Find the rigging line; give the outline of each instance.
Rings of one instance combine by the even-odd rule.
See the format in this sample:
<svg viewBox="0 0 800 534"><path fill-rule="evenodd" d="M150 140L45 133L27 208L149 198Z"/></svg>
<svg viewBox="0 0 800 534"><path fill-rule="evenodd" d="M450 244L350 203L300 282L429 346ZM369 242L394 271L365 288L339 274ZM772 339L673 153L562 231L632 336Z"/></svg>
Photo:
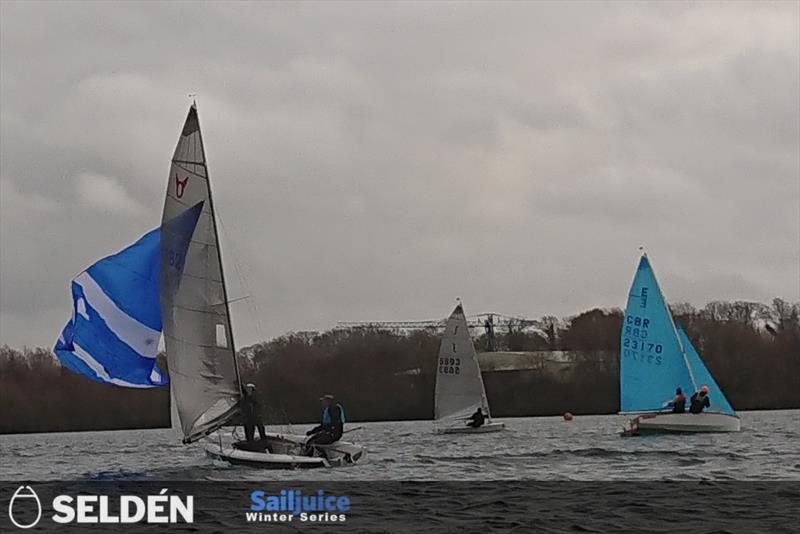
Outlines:
<svg viewBox="0 0 800 534"><path fill-rule="evenodd" d="M244 269L240 261L233 244L233 240L224 223L223 219L217 213L217 219L219 222L224 236L229 245L235 271L244 291L250 298L245 298L248 302L252 319L255 323L257 334L259 337L264 332L263 325L261 321L261 311L254 293L244 272Z"/></svg>
<svg viewBox="0 0 800 534"><path fill-rule="evenodd" d="M667 316L669 318L673 333L677 342L691 381L694 391L698 391L698 387L695 378L694 373L687 356L685 348L678 333L675 321L666 299L655 274L655 270L650 263L650 268L656 288L660 295L666 309ZM643 256L647 256L646 252Z"/></svg>

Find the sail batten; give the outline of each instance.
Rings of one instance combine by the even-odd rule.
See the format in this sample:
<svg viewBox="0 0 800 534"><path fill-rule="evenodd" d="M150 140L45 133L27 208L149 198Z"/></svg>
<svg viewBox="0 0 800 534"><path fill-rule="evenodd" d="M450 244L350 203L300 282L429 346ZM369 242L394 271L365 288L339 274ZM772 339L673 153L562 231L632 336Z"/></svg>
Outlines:
<svg viewBox="0 0 800 534"><path fill-rule="evenodd" d="M174 255L174 240L168 235L162 238L161 303L167 356L170 372L172 393L185 442L193 441L211 432L229 420L237 411L241 390L213 202L197 112L194 104L189 111L171 162L162 221L166 221L188 208L202 202L201 212L184 257L177 260L184 264L179 277L171 268L169 262Z"/></svg>

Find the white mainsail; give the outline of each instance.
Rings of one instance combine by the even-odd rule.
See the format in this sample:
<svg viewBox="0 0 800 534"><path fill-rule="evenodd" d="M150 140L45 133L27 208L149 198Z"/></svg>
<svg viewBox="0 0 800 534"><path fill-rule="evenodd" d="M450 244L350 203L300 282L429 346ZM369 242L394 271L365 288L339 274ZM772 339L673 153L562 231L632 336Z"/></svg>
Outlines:
<svg viewBox="0 0 800 534"><path fill-rule="evenodd" d="M435 419L446 426L460 424L480 407L486 415L490 415L488 403L478 361L462 306L458 304L448 319L441 343L437 363L435 394Z"/></svg>
<svg viewBox="0 0 800 534"><path fill-rule="evenodd" d="M241 389L236 357L213 203L196 107L193 103L189 111L172 160L162 220L162 230L168 221L202 202L202 208L185 257L175 254L170 232L162 233L161 301L163 329L169 370L171 394L185 442L195 441L215 430L237 413ZM179 280L170 277L169 265L178 263L184 268Z"/></svg>

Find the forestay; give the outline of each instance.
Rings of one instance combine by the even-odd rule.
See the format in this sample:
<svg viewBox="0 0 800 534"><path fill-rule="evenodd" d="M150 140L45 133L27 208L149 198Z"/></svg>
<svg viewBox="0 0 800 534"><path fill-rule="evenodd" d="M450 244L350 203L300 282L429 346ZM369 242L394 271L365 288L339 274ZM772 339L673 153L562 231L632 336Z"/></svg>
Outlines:
<svg viewBox="0 0 800 534"><path fill-rule="evenodd" d="M166 289L161 292L161 306L172 393L185 442L194 441L215 430L235 415L241 390L232 335L231 324L208 173L196 107L191 106L172 160L162 220L162 224L193 206L201 205L201 213L184 259L179 257L180 246L172 235L164 235L161 253L162 257L161 280ZM183 264L183 273L178 283L170 269L170 261Z"/></svg>
<svg viewBox="0 0 800 534"><path fill-rule="evenodd" d="M665 401L671 399L677 387L681 387L684 392L693 392L696 387L691 375L683 348L677 335L673 321L646 254L641 257L630 291L621 332L620 359L620 386L621 412L635 412L658 411L663 408Z"/></svg>
<svg viewBox="0 0 800 534"><path fill-rule="evenodd" d="M479 406L488 417L490 413L480 369L462 306L458 304L448 319L442 339L438 357L435 390L435 419L447 426L462 424Z"/></svg>

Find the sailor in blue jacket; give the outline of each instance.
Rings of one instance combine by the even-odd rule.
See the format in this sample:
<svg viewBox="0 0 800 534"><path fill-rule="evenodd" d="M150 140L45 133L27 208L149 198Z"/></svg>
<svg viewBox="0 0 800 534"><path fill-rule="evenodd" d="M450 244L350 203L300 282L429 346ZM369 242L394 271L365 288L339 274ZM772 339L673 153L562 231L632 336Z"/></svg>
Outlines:
<svg viewBox="0 0 800 534"><path fill-rule="evenodd" d="M322 423L305 434L310 437L306 440L306 445L310 451L312 445L323 445L333 443L339 440L343 433L345 420L345 411L341 404L336 402L333 395L327 394L319 398L323 407L322 416Z"/></svg>

